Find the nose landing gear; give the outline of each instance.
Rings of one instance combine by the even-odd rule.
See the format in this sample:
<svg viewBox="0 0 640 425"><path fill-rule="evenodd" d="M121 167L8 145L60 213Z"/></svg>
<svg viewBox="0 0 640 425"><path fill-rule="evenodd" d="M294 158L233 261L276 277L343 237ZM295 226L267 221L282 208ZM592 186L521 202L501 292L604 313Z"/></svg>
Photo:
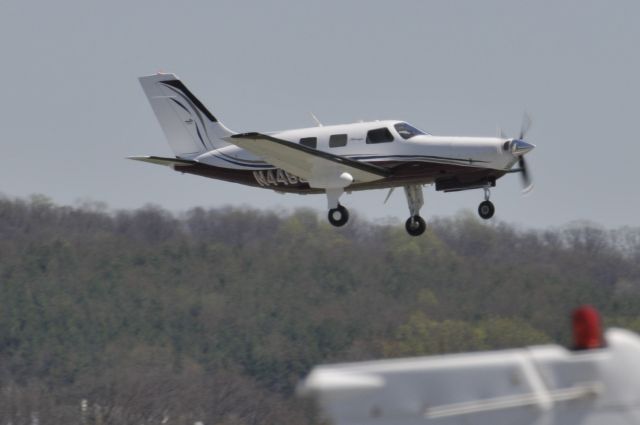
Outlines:
<svg viewBox="0 0 640 425"><path fill-rule="evenodd" d="M485 186L484 191L485 200L479 204L478 211L479 216L484 219L488 219L492 218L495 212L495 208L493 203L489 200L490 196L490 189Z"/></svg>
<svg viewBox="0 0 640 425"><path fill-rule="evenodd" d="M346 224L349 218L349 212L345 207L340 204L338 204L337 208L330 209L328 213L328 220L333 226L340 227Z"/></svg>
<svg viewBox="0 0 640 425"><path fill-rule="evenodd" d="M418 236L424 233L426 229L426 224L423 218L419 215L415 215L406 220L405 226L407 233L412 236Z"/></svg>
<svg viewBox="0 0 640 425"><path fill-rule="evenodd" d="M420 210L424 203L424 200L421 185L409 185L404 187L404 189L408 204L411 216L406 222L405 227L408 234L412 236L418 236L423 234L426 229L426 224L423 218L419 214Z"/></svg>

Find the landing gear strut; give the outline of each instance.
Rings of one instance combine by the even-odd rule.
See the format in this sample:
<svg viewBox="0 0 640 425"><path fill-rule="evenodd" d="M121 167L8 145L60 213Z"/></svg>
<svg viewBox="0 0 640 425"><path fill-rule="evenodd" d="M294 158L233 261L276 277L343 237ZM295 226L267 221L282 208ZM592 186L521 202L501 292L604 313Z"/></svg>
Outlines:
<svg viewBox="0 0 640 425"><path fill-rule="evenodd" d="M337 208L330 209L328 213L328 220L333 226L340 227L346 224L349 218L349 214L347 209L343 205L338 204Z"/></svg>
<svg viewBox="0 0 640 425"><path fill-rule="evenodd" d="M426 229L426 224L423 218L419 214L420 210L424 203L424 200L421 185L410 185L404 187L406 197L411 216L405 223L405 228L409 235L416 236L423 234Z"/></svg>
<svg viewBox="0 0 640 425"><path fill-rule="evenodd" d="M493 203L489 200L490 196L490 189L486 187L484 189L485 200L479 204L478 211L479 216L484 219L488 219L492 218L495 212L495 208Z"/></svg>

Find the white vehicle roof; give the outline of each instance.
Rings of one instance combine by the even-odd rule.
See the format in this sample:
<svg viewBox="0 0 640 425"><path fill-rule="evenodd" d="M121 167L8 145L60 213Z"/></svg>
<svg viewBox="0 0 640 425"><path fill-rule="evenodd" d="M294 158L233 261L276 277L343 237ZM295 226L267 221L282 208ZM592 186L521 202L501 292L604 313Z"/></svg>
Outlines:
<svg viewBox="0 0 640 425"><path fill-rule="evenodd" d="M518 424L545 425L597 425L640 424L640 338L636 334L620 329L611 329L606 334L607 347L593 350L571 351L557 345L539 346L511 350L414 358L321 366L314 368L299 388L301 394L315 397L326 416L336 425L350 424L405 425L421 424L510 425Z"/></svg>

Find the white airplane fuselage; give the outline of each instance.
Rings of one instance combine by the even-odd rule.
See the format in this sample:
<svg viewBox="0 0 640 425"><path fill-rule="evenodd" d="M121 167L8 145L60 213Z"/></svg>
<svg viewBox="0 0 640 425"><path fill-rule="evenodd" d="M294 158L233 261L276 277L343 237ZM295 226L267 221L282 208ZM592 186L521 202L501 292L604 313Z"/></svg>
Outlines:
<svg viewBox="0 0 640 425"><path fill-rule="evenodd" d="M315 138L317 150L389 168L395 171L389 177L372 182L354 183L346 191L403 186L407 184L430 184L440 180L453 179L462 174L478 181L493 182L511 168L519 159L511 150L503 147L510 139L491 137L456 137L419 134L405 140L393 127L404 122L395 120L377 121L296 129L266 133L270 136L298 144L302 139ZM308 183L267 162L262 158L238 146L228 145L204 153L194 158L198 162L212 167L234 170L235 181L285 192L310 193L322 192L321 189L309 187ZM367 132L386 127L393 136L393 141L377 143L367 143ZM329 142L331 135L347 135L345 146L330 147Z"/></svg>

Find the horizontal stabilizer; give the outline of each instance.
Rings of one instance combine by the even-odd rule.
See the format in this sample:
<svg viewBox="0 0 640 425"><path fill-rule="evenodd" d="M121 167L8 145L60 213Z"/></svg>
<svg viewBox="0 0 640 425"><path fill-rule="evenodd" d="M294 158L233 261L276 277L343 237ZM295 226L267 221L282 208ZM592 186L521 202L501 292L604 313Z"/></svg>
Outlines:
<svg viewBox="0 0 640 425"><path fill-rule="evenodd" d="M129 159L161 165L173 167L178 166L191 166L197 164L195 161L188 160L176 158L169 158L153 156L135 156L126 158Z"/></svg>

